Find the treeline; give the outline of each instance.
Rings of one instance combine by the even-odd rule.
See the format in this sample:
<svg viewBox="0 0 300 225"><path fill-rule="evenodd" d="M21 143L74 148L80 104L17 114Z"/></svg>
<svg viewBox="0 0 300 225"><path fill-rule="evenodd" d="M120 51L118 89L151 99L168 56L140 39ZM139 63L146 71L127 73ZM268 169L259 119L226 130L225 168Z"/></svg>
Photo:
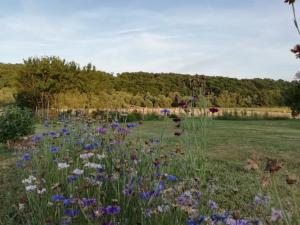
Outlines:
<svg viewBox="0 0 300 225"><path fill-rule="evenodd" d="M285 100L284 93L294 83L282 80L262 79L238 79L222 77L214 77L210 76L167 73L124 72L115 76L109 73L96 70L95 66L89 64L82 67L78 64L74 62L68 62L57 57L43 57L41 58L29 58L21 64L0 64L0 105L6 105L16 101L19 105L28 106L34 108L45 108L49 107L62 108L120 108L132 106L151 107L167 107L176 106L180 100L190 100L192 96L197 97L201 93L206 96L209 105L221 107L255 107L262 106L266 107L281 106L285 106Z"/></svg>

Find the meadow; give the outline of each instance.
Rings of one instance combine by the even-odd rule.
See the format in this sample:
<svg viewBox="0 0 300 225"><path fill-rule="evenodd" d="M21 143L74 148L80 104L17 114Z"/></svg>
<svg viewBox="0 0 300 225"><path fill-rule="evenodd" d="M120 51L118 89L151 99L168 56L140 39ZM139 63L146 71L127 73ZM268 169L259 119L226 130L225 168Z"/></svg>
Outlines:
<svg viewBox="0 0 300 225"><path fill-rule="evenodd" d="M169 117L161 121L145 121L141 124L127 124L109 125L99 124L94 121L82 121L50 124L45 127L39 124L36 134L45 133L44 136L35 136L35 147L16 152L2 148L0 152L0 165L1 175L0 188L1 202L0 206L1 224L154 224L294 224L298 223L300 191L299 184L286 185L286 175L300 174L300 137L300 120L280 120L238 121L189 118L174 122ZM278 159L284 168L275 173L264 170L269 159ZM284 209L282 213L288 220L281 218L281 213L276 220L276 209L280 208ZM96 159L90 159L89 153L93 153ZM26 181L29 189L25 191ZM96 145L88 145L91 141ZM34 176L31 181L29 175Z"/></svg>

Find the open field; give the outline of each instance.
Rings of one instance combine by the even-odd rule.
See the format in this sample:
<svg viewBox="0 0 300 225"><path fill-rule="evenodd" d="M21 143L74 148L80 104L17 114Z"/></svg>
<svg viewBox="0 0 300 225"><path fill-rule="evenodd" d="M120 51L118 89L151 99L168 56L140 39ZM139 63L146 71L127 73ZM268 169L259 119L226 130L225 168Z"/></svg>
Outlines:
<svg viewBox="0 0 300 225"><path fill-rule="evenodd" d="M205 179L202 183L204 188L209 188L213 189L210 198L215 200L220 207L229 210L240 210L243 216L253 216L251 205L256 194L264 194L268 193L271 197L271 200L276 206L277 200L273 198L274 190L266 191L260 189L259 180L260 172L249 172L244 169L245 162L254 152L261 160L260 168L264 168L265 158L268 157L280 159L284 162L283 169L277 174L280 196L285 207L289 207L289 200L290 191L284 183L286 173L300 175L300 120L256 121L228 121L210 120L206 121L205 138L197 145L192 137L197 137L201 139L201 135L193 136L194 130L189 130L188 126L180 137L174 136L174 125L172 121L168 119L163 121L154 121L144 122L142 126L138 127L130 136L133 141L139 139L145 140L151 138L155 138L160 140L163 146L160 154L164 154L164 150L179 148L186 154L192 153L195 158L203 156L196 155L204 152L206 160L205 164L206 174ZM0 155L0 172L1 176L0 185L0 216L2 224L8 224L13 221L14 211L13 205L18 201L24 188L20 182L20 178L15 167L16 162L14 153L1 148ZM185 167L179 159L174 170L180 174L182 169ZM296 198L300 199L299 183L297 184L295 194ZM195 151L200 146L206 146L206 149L199 151ZM183 122L183 126L193 123L192 121ZM44 131L42 127L39 127L38 132ZM190 171L192 175L196 171ZM204 132L200 130L198 132Z"/></svg>

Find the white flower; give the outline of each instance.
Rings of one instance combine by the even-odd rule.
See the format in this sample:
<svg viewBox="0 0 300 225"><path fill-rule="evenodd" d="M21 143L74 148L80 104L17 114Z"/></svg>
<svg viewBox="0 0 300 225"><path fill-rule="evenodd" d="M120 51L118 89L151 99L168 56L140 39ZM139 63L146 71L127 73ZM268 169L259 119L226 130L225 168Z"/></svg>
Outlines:
<svg viewBox="0 0 300 225"><path fill-rule="evenodd" d="M95 155L93 154L95 153L87 153L83 154L80 154L80 158L83 159L87 159Z"/></svg>
<svg viewBox="0 0 300 225"><path fill-rule="evenodd" d="M84 172L84 170L81 170L77 168L74 170L73 169L73 174L78 175L82 175Z"/></svg>
<svg viewBox="0 0 300 225"><path fill-rule="evenodd" d="M58 169L61 169L68 168L70 165L66 163L58 163Z"/></svg>
<svg viewBox="0 0 300 225"><path fill-rule="evenodd" d="M44 188L40 189L42 190L37 190L38 195L39 194L42 194L46 192L46 189Z"/></svg>
<svg viewBox="0 0 300 225"><path fill-rule="evenodd" d="M83 166L95 169L101 169L104 167L100 164L94 163L89 162L87 163Z"/></svg>
<svg viewBox="0 0 300 225"><path fill-rule="evenodd" d="M18 204L19 210L23 210L25 208L25 204L21 203Z"/></svg>
<svg viewBox="0 0 300 225"><path fill-rule="evenodd" d="M97 158L100 160L104 159L106 157L105 154L97 154Z"/></svg>
<svg viewBox="0 0 300 225"><path fill-rule="evenodd" d="M30 185L25 187L26 191L30 191L29 192L34 190L38 187L35 185Z"/></svg>
<svg viewBox="0 0 300 225"><path fill-rule="evenodd" d="M25 184L32 184L32 182L36 180L36 177L35 177L31 175L26 179L22 180L22 183Z"/></svg>
<svg viewBox="0 0 300 225"><path fill-rule="evenodd" d="M47 204L47 206L53 206L53 202L50 202L50 200Z"/></svg>

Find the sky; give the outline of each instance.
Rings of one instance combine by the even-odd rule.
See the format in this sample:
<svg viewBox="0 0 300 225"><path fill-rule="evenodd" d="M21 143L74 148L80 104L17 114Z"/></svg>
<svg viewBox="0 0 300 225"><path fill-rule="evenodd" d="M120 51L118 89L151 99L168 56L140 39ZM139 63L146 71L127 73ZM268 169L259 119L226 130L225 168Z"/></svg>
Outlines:
<svg viewBox="0 0 300 225"><path fill-rule="evenodd" d="M239 78L266 78L292 80L296 72L300 70L300 61L289 51L295 44L300 43L300 38L293 25L291 7L282 0L108 0L0 0L0 62L7 63L22 63L24 59L33 56L58 56L69 61L73 60L83 66L90 62L100 70L113 73L141 71L152 72L172 72L190 74L218 75ZM300 13L300 4L296 5L296 10Z"/></svg>

